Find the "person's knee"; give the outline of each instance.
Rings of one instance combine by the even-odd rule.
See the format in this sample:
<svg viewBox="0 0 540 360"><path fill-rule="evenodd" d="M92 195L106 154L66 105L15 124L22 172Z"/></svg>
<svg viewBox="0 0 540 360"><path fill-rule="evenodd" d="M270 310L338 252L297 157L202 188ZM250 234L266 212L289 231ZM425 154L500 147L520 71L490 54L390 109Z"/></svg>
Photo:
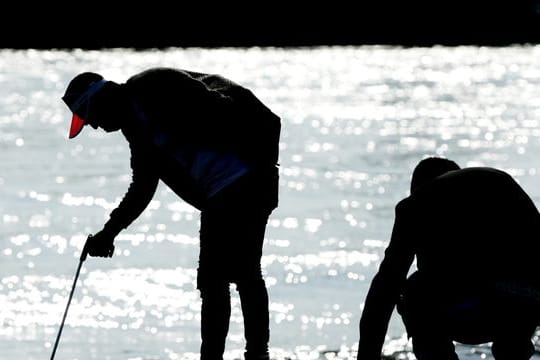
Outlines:
<svg viewBox="0 0 540 360"><path fill-rule="evenodd" d="M515 360L528 359L535 353L535 347L532 338L536 329L536 323L530 323L513 324L509 324L500 331L498 331L493 341L492 348L492 353L496 360L500 360L511 359Z"/></svg>
<svg viewBox="0 0 540 360"><path fill-rule="evenodd" d="M233 282L236 284L237 290L241 292L245 290L253 289L258 288L262 286L265 287L265 283L260 267L256 268L250 270L252 271L247 271L239 276L235 278Z"/></svg>
<svg viewBox="0 0 540 360"><path fill-rule="evenodd" d="M434 359L445 360L458 360L457 354L455 352L455 347L453 341L449 338L442 335L438 335L433 328L431 332L422 334L417 334L412 337L413 352L418 360L430 360Z"/></svg>
<svg viewBox="0 0 540 360"><path fill-rule="evenodd" d="M492 354L496 360L526 360L530 359L535 352L535 348L533 343L530 338L525 338L517 340L510 340L506 339L501 341L494 341L492 345Z"/></svg>
<svg viewBox="0 0 540 360"><path fill-rule="evenodd" d="M225 281L213 281L212 279L198 278L197 283L197 288L200 292L201 298L212 297L217 297L228 296L230 292L230 284Z"/></svg>
<svg viewBox="0 0 540 360"><path fill-rule="evenodd" d="M240 282L236 283L238 292L241 294L259 293L267 288L266 287L265 281L261 279L256 281L250 282Z"/></svg>

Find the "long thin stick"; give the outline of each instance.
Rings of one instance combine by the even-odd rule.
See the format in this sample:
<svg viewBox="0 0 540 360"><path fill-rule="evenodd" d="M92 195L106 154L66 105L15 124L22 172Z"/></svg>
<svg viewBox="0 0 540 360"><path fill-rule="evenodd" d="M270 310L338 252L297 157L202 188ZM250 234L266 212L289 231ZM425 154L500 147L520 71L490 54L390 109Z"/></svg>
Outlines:
<svg viewBox="0 0 540 360"><path fill-rule="evenodd" d="M71 290L68 301L58 333L53 350L50 360L53 360L57 349L68 311L75 289L76 285L82 265L85 260L87 255L86 242L80 259ZM87 238L87 243L91 236L91 235Z"/></svg>

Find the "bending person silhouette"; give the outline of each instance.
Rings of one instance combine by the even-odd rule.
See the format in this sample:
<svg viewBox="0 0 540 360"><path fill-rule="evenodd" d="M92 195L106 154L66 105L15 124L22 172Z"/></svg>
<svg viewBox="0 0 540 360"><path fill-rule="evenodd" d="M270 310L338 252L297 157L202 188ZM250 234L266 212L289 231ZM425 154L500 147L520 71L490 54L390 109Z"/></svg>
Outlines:
<svg viewBox="0 0 540 360"><path fill-rule="evenodd" d="M383 260L370 286L361 318L358 360L379 360L391 315L396 305L412 344L417 360L457 360L453 341L467 344L478 344L492 342L492 352L496 360L528 360L534 352L532 340L538 321L540 278L537 268L540 238L540 214L530 198L511 176L500 170L484 167L460 168L454 161L434 157L421 160L412 174L411 194L397 204L392 235ZM415 258L417 269L407 278Z"/></svg>
<svg viewBox="0 0 540 360"><path fill-rule="evenodd" d="M244 320L246 346L245 359L268 360L269 324L268 295L260 264L267 219L278 204L278 149L280 133L280 119L249 90L219 75L198 73L179 69L153 68L131 76L125 83L108 82L100 74L89 72L80 73L70 81L62 98L73 114L69 136L74 139L85 125L108 132L121 131L129 144L131 156L132 181L121 202L111 213L102 230L96 233L89 244L89 256L112 257L114 250L114 240L118 233L129 226L143 211L152 199L159 181L163 181L181 198L201 211L200 228L200 248L197 281L202 300L201 319L201 359L222 359L228 331L231 310L229 286L234 282L239 293Z"/></svg>

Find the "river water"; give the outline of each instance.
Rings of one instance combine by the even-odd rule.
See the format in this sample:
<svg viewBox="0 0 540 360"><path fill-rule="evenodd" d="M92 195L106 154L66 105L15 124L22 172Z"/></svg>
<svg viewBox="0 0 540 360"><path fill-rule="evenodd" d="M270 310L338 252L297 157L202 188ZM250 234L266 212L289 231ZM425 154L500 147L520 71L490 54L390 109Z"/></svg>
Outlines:
<svg viewBox="0 0 540 360"><path fill-rule="evenodd" d="M463 166L481 165L499 167L511 173L537 203L540 198L540 46L411 48L367 46L284 49L277 48L106 50L0 51L0 359L49 359L72 283L81 249L88 234L97 232L123 195L130 181L129 150L123 135L86 129L74 140L67 140L70 114L60 99L69 80L81 71L94 71L120 83L135 73L154 66L169 66L224 75L246 86L282 118L280 205L269 219L262 266L269 289L271 322L271 355L277 359L355 358L359 321L366 292L380 262L392 228L395 204L408 194L410 173L418 161L429 154L449 157ZM195 286L198 246L199 214L161 183L151 204L137 220L117 238L115 256L111 259L89 258L83 266L55 359L130 359L197 359L200 342L200 298ZM233 311L226 358L241 358L244 344L241 312L237 293L233 291ZM385 348L386 354L412 358L399 317L393 316ZM488 344L474 347L457 345L462 359L491 359Z"/></svg>

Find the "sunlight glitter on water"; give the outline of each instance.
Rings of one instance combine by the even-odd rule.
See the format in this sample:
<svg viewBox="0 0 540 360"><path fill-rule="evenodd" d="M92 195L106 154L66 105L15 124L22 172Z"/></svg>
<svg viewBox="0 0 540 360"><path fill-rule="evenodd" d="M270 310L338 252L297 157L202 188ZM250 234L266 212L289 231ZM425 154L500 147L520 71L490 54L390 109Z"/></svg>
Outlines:
<svg viewBox="0 0 540 360"><path fill-rule="evenodd" d="M280 149L280 205L269 219L262 266L269 286L272 330L271 353L274 359L342 359L355 357L358 323L365 295L391 233L395 204L408 193L411 170L420 158L434 154L451 157L463 166L485 165L503 168L515 176L536 202L540 199L540 169L536 164L540 154L540 72L537 65L540 48L535 46L499 48L456 47L400 48L374 46L302 49L176 49L137 51L126 49L95 51L0 51L0 184L1 260L0 291L0 354L11 359L40 359L49 351L65 306L80 252L88 234L97 232L122 197L130 181L128 146L122 136L85 129L77 139L67 140L69 113L60 98L70 77L83 70L98 71L110 79L124 81L130 75L151 66L172 66L223 74L249 87L283 119ZM118 236L113 259L90 258L84 265L61 344L65 359L196 359L200 343L199 296L195 284L198 253L199 213L160 184L152 203L136 222ZM243 341L242 317L237 294L233 291L233 313L226 359L242 358ZM393 317L386 353L409 357L401 323ZM458 348L466 359L491 358L483 347Z"/></svg>

